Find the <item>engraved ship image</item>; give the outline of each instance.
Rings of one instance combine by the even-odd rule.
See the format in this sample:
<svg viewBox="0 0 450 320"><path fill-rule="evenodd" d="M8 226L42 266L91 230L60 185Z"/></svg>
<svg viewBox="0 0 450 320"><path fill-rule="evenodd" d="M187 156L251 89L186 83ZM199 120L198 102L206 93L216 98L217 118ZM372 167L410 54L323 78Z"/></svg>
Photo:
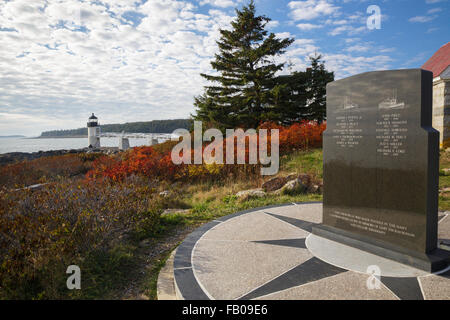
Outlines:
<svg viewBox="0 0 450 320"><path fill-rule="evenodd" d="M403 102L398 102L397 97L397 91L395 88L393 91L392 97L390 97L382 101L379 105L379 109L401 109L405 108L405 103Z"/></svg>
<svg viewBox="0 0 450 320"><path fill-rule="evenodd" d="M342 103L342 109L340 110L349 110L359 108L359 106L351 101L346 95L343 105Z"/></svg>

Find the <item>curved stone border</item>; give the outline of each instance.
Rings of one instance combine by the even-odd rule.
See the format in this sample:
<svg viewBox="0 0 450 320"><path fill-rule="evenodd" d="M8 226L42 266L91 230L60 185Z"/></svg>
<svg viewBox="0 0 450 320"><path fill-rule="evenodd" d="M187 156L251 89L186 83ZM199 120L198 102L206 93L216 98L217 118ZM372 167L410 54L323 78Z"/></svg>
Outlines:
<svg viewBox="0 0 450 320"><path fill-rule="evenodd" d="M177 298L174 281L173 265L174 257L176 253L176 249L171 252L171 253L164 266L160 271L158 276L157 283L157 300L177 300Z"/></svg>
<svg viewBox="0 0 450 320"><path fill-rule="evenodd" d="M317 204L322 202L318 201L316 202L302 202L281 204L277 204L245 210L219 218L203 225L187 236L183 243L178 247L174 258L173 267L174 279L176 294L178 299L191 300L209 300L210 298L201 287L194 274L192 266L192 253L196 243L205 233L214 227L228 220L239 216L245 214L257 211L278 207L290 206L294 204L298 205Z"/></svg>

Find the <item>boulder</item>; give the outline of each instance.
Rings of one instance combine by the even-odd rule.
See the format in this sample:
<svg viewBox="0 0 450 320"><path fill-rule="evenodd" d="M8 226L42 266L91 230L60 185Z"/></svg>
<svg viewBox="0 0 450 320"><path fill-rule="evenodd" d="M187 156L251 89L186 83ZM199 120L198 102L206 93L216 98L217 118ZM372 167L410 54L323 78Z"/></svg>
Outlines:
<svg viewBox="0 0 450 320"><path fill-rule="evenodd" d="M286 183L279 191L280 193L285 194L289 194L291 195L305 193L307 190L307 186L303 184L302 180L299 178L297 178Z"/></svg>
<svg viewBox="0 0 450 320"><path fill-rule="evenodd" d="M318 193L320 194L323 194L323 182L319 182L318 186L319 185Z"/></svg>
<svg viewBox="0 0 450 320"><path fill-rule="evenodd" d="M244 200L242 199L257 198L266 196L266 193L261 189L249 189L251 190L246 190L238 192L236 195L239 199Z"/></svg>
<svg viewBox="0 0 450 320"><path fill-rule="evenodd" d="M299 175L296 173L291 173L287 175L286 178L286 182L293 180L298 178Z"/></svg>
<svg viewBox="0 0 450 320"><path fill-rule="evenodd" d="M310 193L319 193L320 187L320 186L316 184L312 184L308 187L307 192Z"/></svg>
<svg viewBox="0 0 450 320"><path fill-rule="evenodd" d="M262 185L262 189L263 189L267 192L269 192L277 190L281 188L285 185L288 180L287 178L283 177L276 177L267 181Z"/></svg>
<svg viewBox="0 0 450 320"><path fill-rule="evenodd" d="M299 174L298 177L304 186L309 187L310 187L312 180L312 179L311 175L307 174Z"/></svg>

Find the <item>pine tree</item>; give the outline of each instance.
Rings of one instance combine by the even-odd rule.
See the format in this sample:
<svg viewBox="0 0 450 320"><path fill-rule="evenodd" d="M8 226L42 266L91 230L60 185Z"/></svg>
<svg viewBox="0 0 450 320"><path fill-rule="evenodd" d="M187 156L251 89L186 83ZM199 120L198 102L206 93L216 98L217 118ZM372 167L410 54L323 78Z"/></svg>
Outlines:
<svg viewBox="0 0 450 320"><path fill-rule="evenodd" d="M287 125L304 120L316 120L322 123L326 118L326 84L334 80L334 73L326 70L320 55L316 55L310 58L311 66L304 71L298 71L291 74L278 77L277 82L279 83L275 108L278 112L277 114L279 123Z"/></svg>
<svg viewBox="0 0 450 320"><path fill-rule="evenodd" d="M330 72L326 70L323 61L321 61L321 55L315 55L314 57L310 57L311 67L306 70L307 88L307 97L305 118L309 120L316 120L322 123L326 118L326 87L327 83L334 81L334 72Z"/></svg>
<svg viewBox="0 0 450 320"><path fill-rule="evenodd" d="M277 118L275 120L279 123L285 125L289 125L295 122L298 122L304 119L307 112L306 103L307 103L308 83L306 72L297 72L299 71L291 73L293 74L278 76L277 81L278 85L276 91L275 109L277 110Z"/></svg>
<svg viewBox="0 0 450 320"><path fill-rule="evenodd" d="M215 55L215 60L211 62L212 67L217 71L217 75L200 74L215 85L205 87L205 94L195 98L196 113L193 117L221 129L238 127L247 128L256 128L261 121L273 120L278 114L274 103L279 85L276 80L275 73L283 69L285 63L275 63L274 58L284 53L286 48L295 40L289 38L279 39L272 33L268 34L265 27L271 18L256 15L254 2L252 1L240 10L236 10L237 18L231 22L232 30L220 30L221 37L217 42L219 49L219 53Z"/></svg>

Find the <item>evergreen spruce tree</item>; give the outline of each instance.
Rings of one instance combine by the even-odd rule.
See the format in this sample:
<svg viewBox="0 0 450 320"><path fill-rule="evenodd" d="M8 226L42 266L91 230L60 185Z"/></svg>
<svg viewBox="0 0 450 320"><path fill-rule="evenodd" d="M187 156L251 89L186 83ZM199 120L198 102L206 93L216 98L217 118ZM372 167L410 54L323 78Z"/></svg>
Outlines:
<svg viewBox="0 0 450 320"><path fill-rule="evenodd" d="M307 108L308 82L306 72L293 72L292 74L279 76L277 80L278 85L275 89L275 108L277 111L277 119L273 119L284 125L289 125L295 122L298 122L304 119L307 112Z"/></svg>
<svg viewBox="0 0 450 320"><path fill-rule="evenodd" d="M330 72L326 70L323 61L321 61L321 55L315 55L314 57L310 57L311 67L306 70L307 88L307 95L305 118L309 120L316 120L320 122L326 121L326 87L327 83L334 81L334 72Z"/></svg>
<svg viewBox="0 0 450 320"><path fill-rule="evenodd" d="M217 43L219 47L219 52L211 63L212 67L217 71L216 75L200 74L214 85L205 87L204 94L195 98L196 113L193 118L204 122L221 129L238 127L247 128L256 128L261 121L273 120L281 116L275 105L276 96L280 89L275 77L275 73L284 67L284 63L275 63L273 58L284 53L286 48L295 40L289 38L279 39L272 33L268 34L264 27L271 20L265 16L256 16L255 7L253 0L241 10L236 10L237 16L235 20L231 22L232 30L220 30L221 37Z"/></svg>
<svg viewBox="0 0 450 320"><path fill-rule="evenodd" d="M287 125L304 120L316 120L320 122L324 121L326 117L326 84L334 80L334 73L326 70L320 55L310 56L311 66L304 71L298 71L291 74L278 77L277 81L279 85L277 91L275 108L278 112L278 122Z"/></svg>

